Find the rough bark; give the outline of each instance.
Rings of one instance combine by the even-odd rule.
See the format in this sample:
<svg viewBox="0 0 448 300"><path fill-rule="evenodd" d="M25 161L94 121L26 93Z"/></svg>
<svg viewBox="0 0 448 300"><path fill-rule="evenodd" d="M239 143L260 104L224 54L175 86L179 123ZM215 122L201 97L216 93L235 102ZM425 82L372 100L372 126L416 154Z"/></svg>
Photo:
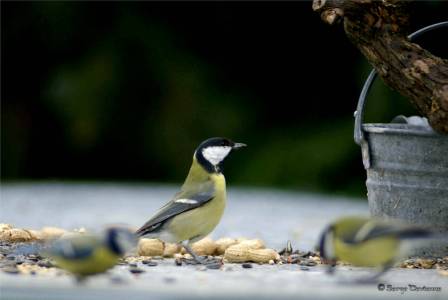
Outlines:
<svg viewBox="0 0 448 300"><path fill-rule="evenodd" d="M344 28L347 36L359 49L377 71L379 75L386 84L409 99L422 115L427 117L432 127L439 132L448 134L448 60L435 56L415 43L411 43L407 38L409 19L406 1L388 0L379 1L365 0L313 0L313 10L319 13L323 21L330 24L343 22Z"/></svg>

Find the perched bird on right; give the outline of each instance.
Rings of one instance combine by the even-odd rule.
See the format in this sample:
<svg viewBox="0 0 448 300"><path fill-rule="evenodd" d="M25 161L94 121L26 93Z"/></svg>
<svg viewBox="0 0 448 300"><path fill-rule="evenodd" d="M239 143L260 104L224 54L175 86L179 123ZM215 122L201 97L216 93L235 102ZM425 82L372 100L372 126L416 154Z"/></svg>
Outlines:
<svg viewBox="0 0 448 300"><path fill-rule="evenodd" d="M396 262L406 257L412 248L418 246L417 240L429 238L433 236L432 232L423 228L400 223L395 221L389 221L365 218L361 217L344 217L327 226L321 235L319 243L319 248L321 256L330 266L328 272L332 273L336 260L341 260L356 266L367 267L376 267L380 271L372 277L362 281L373 281L390 268Z"/></svg>

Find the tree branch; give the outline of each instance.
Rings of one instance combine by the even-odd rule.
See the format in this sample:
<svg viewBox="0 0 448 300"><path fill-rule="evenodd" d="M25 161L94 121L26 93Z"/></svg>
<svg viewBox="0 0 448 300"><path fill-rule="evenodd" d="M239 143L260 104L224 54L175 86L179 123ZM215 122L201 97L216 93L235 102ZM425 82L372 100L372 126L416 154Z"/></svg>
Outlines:
<svg viewBox="0 0 448 300"><path fill-rule="evenodd" d="M407 37L409 18L406 1L392 0L375 1L371 0L313 0L313 11L320 13L322 20L329 24L343 23L345 32L348 37L359 49L377 71L382 80L390 87L408 98L421 114L427 117L432 127L437 131L448 134L448 61L433 55L428 51L422 48L417 44L410 42Z"/></svg>

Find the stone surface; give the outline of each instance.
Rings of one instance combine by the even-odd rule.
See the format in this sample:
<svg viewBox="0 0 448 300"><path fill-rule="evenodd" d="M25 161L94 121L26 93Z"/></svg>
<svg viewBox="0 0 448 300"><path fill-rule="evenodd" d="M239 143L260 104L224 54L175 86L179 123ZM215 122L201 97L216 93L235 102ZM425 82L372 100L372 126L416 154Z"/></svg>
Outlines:
<svg viewBox="0 0 448 300"><path fill-rule="evenodd" d="M72 230L76 228L84 228L88 231L99 231L103 226L120 223L128 224L137 228L146 222L158 208L165 204L177 191L178 186L160 185L124 185L111 183L103 184L3 184L0 191L1 201L0 222L10 224L17 228L39 229L48 226ZM298 193L264 189L237 189L229 188L227 206L222 221L211 235L214 240L223 237L234 237L259 238L265 242L267 247L279 250L285 247L287 240L291 240L295 248L310 249L315 246L317 236L327 222L344 215L368 215L367 202L325 195Z"/></svg>
<svg viewBox="0 0 448 300"><path fill-rule="evenodd" d="M325 266L315 264L307 258L306 264L251 264L253 268L242 268L241 264L225 264L218 269L183 263L179 265L172 259L155 258L157 265L147 263L149 258L133 259L129 258L106 273L93 277L78 285L73 277L57 269L27 265L35 261L29 256L17 267L6 265L12 272L0 272L1 299L149 299L226 299L230 298L247 299L326 299L370 299L405 298L447 299L448 279L435 269L406 269L394 268L379 280L385 284L383 291L378 290L378 283L366 284L353 284L354 279L368 276L372 270L339 265L334 276L327 276ZM55 226L70 230L81 227L94 231L107 224L124 223L137 227L144 223L158 207L170 198L175 191L174 187L166 186L62 184L3 184L1 191L2 208L0 212L0 222L24 228L40 228L46 226ZM367 201L357 201L336 197L268 190L230 189L228 197L228 206L222 222L212 235L214 239L222 237L234 237L261 238L271 248L278 250L285 248L287 240L291 240L294 250L300 250L296 260L302 259L301 254L313 249L320 231L329 221L343 215L368 215ZM412 286L440 287L442 291L411 291ZM15 270L27 270L18 274Z"/></svg>
<svg viewBox="0 0 448 300"><path fill-rule="evenodd" d="M125 298L138 299L165 299L169 298L196 299L226 299L230 298L247 299L323 299L327 298L338 299L385 299L398 297L426 299L446 299L448 287L447 279L439 276L435 270L394 269L383 277L378 283L366 284L354 284L349 281L369 274L367 269L339 267L335 276L326 276L324 266L314 267L304 270L298 265L264 265L252 264L252 268L246 269L239 265L227 264L227 269L214 270L191 265L175 266L172 259L167 259L160 262L158 267L139 266L144 272L136 274L131 273L128 266L117 266L107 274L97 276L89 279L80 286L69 276L20 276L16 274L0 274L0 279L3 299L121 299ZM411 291L409 285L432 287L441 287L443 291ZM389 290L378 291L379 283L391 286Z"/></svg>

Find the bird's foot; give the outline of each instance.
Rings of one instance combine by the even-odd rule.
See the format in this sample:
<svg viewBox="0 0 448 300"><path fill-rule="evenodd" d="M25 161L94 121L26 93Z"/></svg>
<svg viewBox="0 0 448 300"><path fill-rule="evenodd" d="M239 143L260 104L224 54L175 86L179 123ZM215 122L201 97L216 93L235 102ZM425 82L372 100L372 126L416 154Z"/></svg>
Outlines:
<svg viewBox="0 0 448 300"><path fill-rule="evenodd" d="M75 277L76 284L81 285L85 285L87 280L87 277L86 276L76 275L75 275L74 279Z"/></svg>
<svg viewBox="0 0 448 300"><path fill-rule="evenodd" d="M222 259L218 259L214 257L208 256L200 256L195 253L188 244L189 243L183 243L183 246L188 254L193 258L188 260L184 259L185 263L187 264L202 265L210 269L219 269L223 264Z"/></svg>
<svg viewBox="0 0 448 300"><path fill-rule="evenodd" d="M184 259L185 264L196 265L202 265L210 269L219 269L223 264L222 259L215 258L210 256L197 256L190 259Z"/></svg>

